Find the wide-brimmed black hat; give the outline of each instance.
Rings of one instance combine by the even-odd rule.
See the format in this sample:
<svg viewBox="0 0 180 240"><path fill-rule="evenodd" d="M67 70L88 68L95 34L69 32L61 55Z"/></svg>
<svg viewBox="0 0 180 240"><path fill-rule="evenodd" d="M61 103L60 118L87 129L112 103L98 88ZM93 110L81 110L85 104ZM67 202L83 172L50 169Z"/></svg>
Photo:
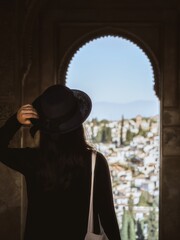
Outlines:
<svg viewBox="0 0 180 240"><path fill-rule="evenodd" d="M32 105L37 111L40 119L30 119L33 125L30 130L31 135L34 136L37 130L41 130L43 132L50 134L62 134L67 133L74 130L80 126L87 118L91 112L92 104L90 97L84 92L80 90L75 89L71 89L63 85L57 84L47 88L44 92L33 101Z"/></svg>

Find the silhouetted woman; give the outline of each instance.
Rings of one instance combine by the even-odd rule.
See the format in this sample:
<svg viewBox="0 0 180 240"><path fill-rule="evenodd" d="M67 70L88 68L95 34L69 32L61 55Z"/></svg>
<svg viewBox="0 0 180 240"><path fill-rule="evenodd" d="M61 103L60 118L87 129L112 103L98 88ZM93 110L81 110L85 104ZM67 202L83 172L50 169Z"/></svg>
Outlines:
<svg viewBox="0 0 180 240"><path fill-rule="evenodd" d="M45 90L32 104L23 105L18 112L8 119L3 127L0 128L0 148L1 162L23 174L26 180L27 188L28 205L26 223L24 238L26 240L84 240L87 230L91 180L91 157L93 149L87 144L84 136L83 123L88 116L91 110L91 100L87 94L79 90L73 90L61 85L53 85ZM98 234L99 230L98 214L104 230L109 240L120 240L120 234L114 209L110 175L108 165L106 160L102 154L98 152L95 170L94 195L94 232ZM38 130L40 134L39 146L36 148L8 148L8 145L13 136L22 125L30 126L30 132L33 137Z"/></svg>

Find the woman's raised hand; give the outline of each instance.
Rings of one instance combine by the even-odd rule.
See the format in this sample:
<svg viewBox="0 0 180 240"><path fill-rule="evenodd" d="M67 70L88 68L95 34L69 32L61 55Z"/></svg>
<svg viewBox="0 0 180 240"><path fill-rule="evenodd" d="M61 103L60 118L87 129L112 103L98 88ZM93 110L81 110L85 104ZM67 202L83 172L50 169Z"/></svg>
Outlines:
<svg viewBox="0 0 180 240"><path fill-rule="evenodd" d="M37 119L39 118L38 115L37 111L35 110L31 104L28 104L21 106L17 113L17 119L21 124L26 125L31 125L31 123L30 119L33 118Z"/></svg>

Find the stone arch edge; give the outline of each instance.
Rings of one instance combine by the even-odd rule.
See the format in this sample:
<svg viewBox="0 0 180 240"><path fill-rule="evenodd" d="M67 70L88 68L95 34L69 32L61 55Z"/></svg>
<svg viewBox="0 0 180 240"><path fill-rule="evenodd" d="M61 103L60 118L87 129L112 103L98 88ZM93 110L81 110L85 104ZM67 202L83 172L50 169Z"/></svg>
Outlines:
<svg viewBox="0 0 180 240"><path fill-rule="evenodd" d="M96 39L105 37L109 36L123 38L135 44L147 57L151 64L154 77L154 90L156 95L159 99L160 101L161 97L160 76L160 70L159 63L155 55L147 43L144 42L142 38L141 38L135 34L127 30L114 28L110 27L111 28L107 27L106 28L102 28L95 31L89 32L86 34L78 38L67 50L58 66L57 73L57 82L64 84L66 83L66 77L68 68L73 58L80 49L85 45Z"/></svg>

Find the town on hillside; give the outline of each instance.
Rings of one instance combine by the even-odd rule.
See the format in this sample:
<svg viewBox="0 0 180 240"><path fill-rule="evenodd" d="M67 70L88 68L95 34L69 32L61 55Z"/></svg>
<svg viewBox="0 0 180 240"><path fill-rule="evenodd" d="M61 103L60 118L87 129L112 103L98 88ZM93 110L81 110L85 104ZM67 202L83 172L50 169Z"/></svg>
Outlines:
<svg viewBox="0 0 180 240"><path fill-rule="evenodd" d="M143 117L139 115L131 119L126 119L122 116L119 121L114 121L93 119L85 122L85 128L88 141L92 145L99 151L103 153L108 162L111 176L115 209L119 224L122 240L158 240L158 224L159 202L159 121L159 115L151 117Z"/></svg>

